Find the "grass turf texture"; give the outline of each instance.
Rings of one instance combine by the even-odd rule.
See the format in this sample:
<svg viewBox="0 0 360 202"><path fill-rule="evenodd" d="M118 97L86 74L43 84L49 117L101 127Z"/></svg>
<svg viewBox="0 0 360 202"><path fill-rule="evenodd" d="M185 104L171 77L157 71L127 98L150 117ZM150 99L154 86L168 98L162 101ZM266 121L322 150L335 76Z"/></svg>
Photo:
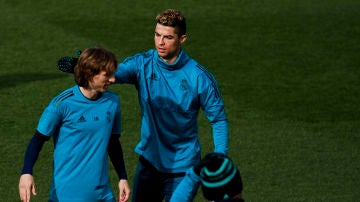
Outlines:
<svg viewBox="0 0 360 202"><path fill-rule="evenodd" d="M360 2L355 0L329 1L311 0L297 1L293 0L255 1L241 0L196 2L188 0L143 2L125 1L39 1L1 0L0 62L0 136L0 166L0 201L18 201L18 182L25 149L32 135L42 111L53 96L74 84L72 76L57 71L55 63L58 58L65 55L75 56L76 49L83 49L97 44L101 44L114 51L120 60L130 55L153 47L154 16L166 8L181 9L188 19L188 40L184 46L189 54L214 73L219 83L226 106L231 136L229 154L240 168L244 182L244 196L247 201L355 201L359 199L360 159L359 155L360 133L359 87L360 14ZM125 85L110 87L121 95L123 114L122 141L131 185L137 161L137 157L133 150L139 137L140 112L134 87ZM38 194L32 201L46 201L51 177L52 143L48 142L44 147L35 167L35 178ZM203 153L211 152L213 148L210 128L203 114L199 118L199 129ZM111 169L112 185L116 191L116 173ZM205 201L199 192L195 201Z"/></svg>

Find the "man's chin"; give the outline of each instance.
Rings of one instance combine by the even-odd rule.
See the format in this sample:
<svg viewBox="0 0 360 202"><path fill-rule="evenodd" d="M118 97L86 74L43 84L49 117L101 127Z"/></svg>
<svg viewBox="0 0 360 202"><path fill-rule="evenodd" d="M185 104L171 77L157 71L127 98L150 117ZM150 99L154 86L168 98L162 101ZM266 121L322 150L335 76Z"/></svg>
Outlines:
<svg viewBox="0 0 360 202"><path fill-rule="evenodd" d="M108 90L108 86L106 87L104 87L99 90L99 92L103 93Z"/></svg>
<svg viewBox="0 0 360 202"><path fill-rule="evenodd" d="M164 52L158 51L158 53L159 57L164 58L168 57L166 56L168 55Z"/></svg>
<svg viewBox="0 0 360 202"><path fill-rule="evenodd" d="M158 51L158 56L162 59L166 61L170 59L172 58L169 56L170 55L163 53L159 53Z"/></svg>

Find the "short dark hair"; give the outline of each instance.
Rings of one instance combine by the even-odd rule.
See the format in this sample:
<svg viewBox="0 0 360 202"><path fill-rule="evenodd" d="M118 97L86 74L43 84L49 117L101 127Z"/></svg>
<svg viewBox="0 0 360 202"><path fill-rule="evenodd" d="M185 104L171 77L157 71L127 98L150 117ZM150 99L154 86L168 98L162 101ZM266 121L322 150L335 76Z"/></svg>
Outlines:
<svg viewBox="0 0 360 202"><path fill-rule="evenodd" d="M185 17L180 11L173 9L168 9L160 13L156 16L156 22L162 25L167 26L174 27L176 32L177 33L179 37L186 34L186 21Z"/></svg>
<svg viewBox="0 0 360 202"><path fill-rule="evenodd" d="M104 71L108 74L113 74L117 67L118 63L116 56L112 52L101 46L96 46L87 49L81 53L74 69L74 78L76 83L80 86L87 88L91 79L102 71Z"/></svg>

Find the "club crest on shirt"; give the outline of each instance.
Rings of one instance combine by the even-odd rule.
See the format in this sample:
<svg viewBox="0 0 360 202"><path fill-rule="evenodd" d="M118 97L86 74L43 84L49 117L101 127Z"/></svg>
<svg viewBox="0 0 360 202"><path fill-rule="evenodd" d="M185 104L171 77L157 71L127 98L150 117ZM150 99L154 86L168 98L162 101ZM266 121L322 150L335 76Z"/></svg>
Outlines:
<svg viewBox="0 0 360 202"><path fill-rule="evenodd" d="M107 122L109 122L110 124L111 120L111 114L108 110L106 113L106 118Z"/></svg>
<svg viewBox="0 0 360 202"><path fill-rule="evenodd" d="M182 81L181 79L180 88L183 90L187 90L188 89L188 85L187 80L183 79Z"/></svg>

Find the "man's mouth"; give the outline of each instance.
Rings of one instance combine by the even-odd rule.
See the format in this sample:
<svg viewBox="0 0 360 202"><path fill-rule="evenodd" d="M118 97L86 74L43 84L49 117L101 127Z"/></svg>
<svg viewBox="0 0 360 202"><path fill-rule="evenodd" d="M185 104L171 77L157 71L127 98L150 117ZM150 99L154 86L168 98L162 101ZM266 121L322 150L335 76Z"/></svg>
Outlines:
<svg viewBox="0 0 360 202"><path fill-rule="evenodd" d="M158 47L158 52L164 53L166 50L167 49L159 48Z"/></svg>

